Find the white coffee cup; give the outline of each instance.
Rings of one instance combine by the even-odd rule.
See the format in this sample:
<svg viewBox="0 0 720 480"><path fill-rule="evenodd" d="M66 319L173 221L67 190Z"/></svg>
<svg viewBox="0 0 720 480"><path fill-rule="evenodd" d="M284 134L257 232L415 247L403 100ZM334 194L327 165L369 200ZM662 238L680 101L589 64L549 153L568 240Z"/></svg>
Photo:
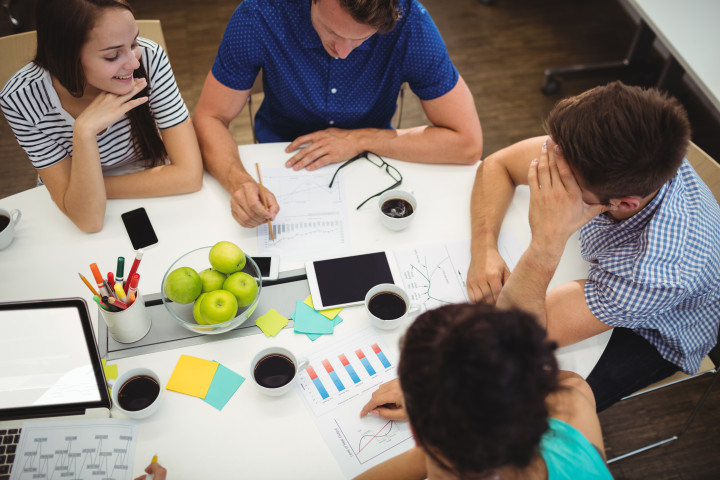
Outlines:
<svg viewBox="0 0 720 480"><path fill-rule="evenodd" d="M378 203L378 210L382 223L388 228L395 231L401 230L407 227L416 215L417 207L417 202L415 198L411 193L397 189L384 192L379 198ZM406 216L391 216L384 212L383 206L387 202L395 199L402 200L410 204L413 212ZM397 205L390 210L393 214L402 215L405 211L401 205ZM386 206L384 210L388 210L388 206Z"/></svg>
<svg viewBox="0 0 720 480"><path fill-rule="evenodd" d="M13 242L15 226L20 220L22 215L20 210L16 209L9 211L0 208L0 217L5 217L5 219L1 219L3 224L7 221L7 225L0 231L0 251L6 248Z"/></svg>
<svg viewBox="0 0 720 480"><path fill-rule="evenodd" d="M262 392L270 396L278 396L282 395L288 391L297 377L299 372L307 367L309 363L307 360L303 359L298 360L294 354L289 350L285 348L277 346L265 348L257 353L252 360L250 366L250 375L253 381Z"/></svg>
<svg viewBox="0 0 720 480"><path fill-rule="evenodd" d="M373 325L381 329L392 329L401 325L405 319L420 312L420 306L416 304L411 304L409 296L406 291L394 284L385 283L377 285L370 289L366 295L365 300L365 309ZM376 305L374 308L375 312L371 311L370 304L374 297L381 294L392 295L388 298L392 299L393 294L401 299L404 305L397 304L399 315L386 319L382 318L376 314L384 313L386 316L391 313L387 308L383 311L378 311Z"/></svg>
<svg viewBox="0 0 720 480"><path fill-rule="evenodd" d="M118 376L117 380L108 379L108 384L111 388L111 399L114 407L128 417L134 419L141 419L149 416L156 412L159 407L160 401L162 394L162 385L159 377L153 370L146 368L135 368L129 370ZM134 383L139 381L134 377L149 377L157 383L158 389L157 395L151 403L145 407L138 410L129 410L123 407L118 398L122 390L125 394L124 388L132 387L132 385L126 385L131 379ZM125 406L132 405L127 403L128 399L121 400ZM130 399L130 401L141 401L138 399Z"/></svg>

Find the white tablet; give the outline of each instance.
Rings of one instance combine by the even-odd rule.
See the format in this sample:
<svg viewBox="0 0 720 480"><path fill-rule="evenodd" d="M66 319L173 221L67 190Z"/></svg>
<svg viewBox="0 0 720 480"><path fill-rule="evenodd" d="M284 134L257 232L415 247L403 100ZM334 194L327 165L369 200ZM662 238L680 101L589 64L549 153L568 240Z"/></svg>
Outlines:
<svg viewBox="0 0 720 480"><path fill-rule="evenodd" d="M402 287L401 277L392 253L387 251L378 252L330 259L306 262L306 271L313 303L316 310L349 306L362 304L368 291L374 286L383 283L392 283Z"/></svg>

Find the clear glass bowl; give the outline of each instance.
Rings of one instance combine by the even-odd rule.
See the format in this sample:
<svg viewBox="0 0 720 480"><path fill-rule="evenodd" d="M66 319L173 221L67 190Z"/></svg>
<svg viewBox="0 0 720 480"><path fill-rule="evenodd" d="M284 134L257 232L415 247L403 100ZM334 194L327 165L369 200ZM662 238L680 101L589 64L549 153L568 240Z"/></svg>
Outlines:
<svg viewBox="0 0 720 480"><path fill-rule="evenodd" d="M193 317L193 303L185 304L179 304L171 301L165 296L164 287L168 274L177 268L184 267L190 267L199 273L203 270L211 267L208 256L212 246L198 248L191 251L178 258L168 269L163 277L160 291L163 304L173 318L182 326L191 331L203 334L219 334L231 330L240 325L252 315L258 303L262 288L262 280L258 266L250 256L246 255L246 265L241 271L247 273L256 279L258 286L258 292L252 303L246 307L240 307L235 317L223 323L207 325L198 324Z"/></svg>

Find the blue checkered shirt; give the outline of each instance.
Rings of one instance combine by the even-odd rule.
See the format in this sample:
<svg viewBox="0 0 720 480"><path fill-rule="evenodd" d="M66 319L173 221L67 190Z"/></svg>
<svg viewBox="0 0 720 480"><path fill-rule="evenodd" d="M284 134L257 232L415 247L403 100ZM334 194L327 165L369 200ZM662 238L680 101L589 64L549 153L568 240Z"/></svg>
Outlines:
<svg viewBox="0 0 720 480"><path fill-rule="evenodd" d="M597 216L581 229L580 238L583 258L591 264L588 280L585 286L585 298L590 311L601 321L610 326L630 328L653 344L662 356L689 374L697 371L703 358L717 342L720 319L720 208L711 192L685 160L676 174L646 207L631 218L618 222L604 215Z"/></svg>
<svg viewBox="0 0 720 480"><path fill-rule="evenodd" d="M263 70L263 85L265 97L255 117L256 136L260 142L290 142L299 136L332 127L348 129L367 128L389 129L402 83L407 82L414 93L422 100L435 99L449 92L458 82L459 74L450 59L443 41L427 10L415 0L399 0L398 5L402 13L391 33L373 35L350 53L346 59L333 59L326 51L310 20L310 0L244 0L235 11L228 24L211 73L223 85L236 90L246 90L251 88L259 71Z"/></svg>

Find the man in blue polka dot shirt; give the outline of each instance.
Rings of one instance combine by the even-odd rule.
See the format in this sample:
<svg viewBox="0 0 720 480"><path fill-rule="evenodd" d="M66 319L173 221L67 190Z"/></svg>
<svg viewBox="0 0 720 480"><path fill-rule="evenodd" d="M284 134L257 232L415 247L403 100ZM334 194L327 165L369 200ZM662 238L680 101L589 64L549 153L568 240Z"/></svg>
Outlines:
<svg viewBox="0 0 720 480"><path fill-rule="evenodd" d="M543 292L540 322L547 329L549 338L565 346L613 329L607 346L588 378L600 411L623 397L681 370L689 375L698 371L702 360L719 340L720 308L720 205L685 157L691 130L685 111L678 101L654 89L644 89L615 82L558 102L544 123L551 138L544 136L524 140L488 156L478 169L471 203L472 257L467 280L470 299L502 305L505 297L517 298L520 292ZM532 241L511 274L497 251L497 234L516 185L529 184ZM582 258L590 264L587 278L558 285L544 295L570 236L578 231ZM511 276L524 281L507 282Z"/></svg>
<svg viewBox="0 0 720 480"><path fill-rule="evenodd" d="M479 160L482 153L482 131L472 95L451 61L441 36L425 8L415 0L244 0L230 19L214 64L207 78L193 118L206 167L230 193L233 216L244 227L254 227L274 217L280 209L273 194L265 189L268 207L263 206L259 187L243 166L228 125L244 108L257 75L262 69L265 98L255 118L256 136L260 142L291 142L286 151L295 153L286 164L287 168L313 170L331 163L346 161L365 151L412 162L471 164ZM395 130L390 125L401 86L405 81L419 98L431 125Z"/></svg>

